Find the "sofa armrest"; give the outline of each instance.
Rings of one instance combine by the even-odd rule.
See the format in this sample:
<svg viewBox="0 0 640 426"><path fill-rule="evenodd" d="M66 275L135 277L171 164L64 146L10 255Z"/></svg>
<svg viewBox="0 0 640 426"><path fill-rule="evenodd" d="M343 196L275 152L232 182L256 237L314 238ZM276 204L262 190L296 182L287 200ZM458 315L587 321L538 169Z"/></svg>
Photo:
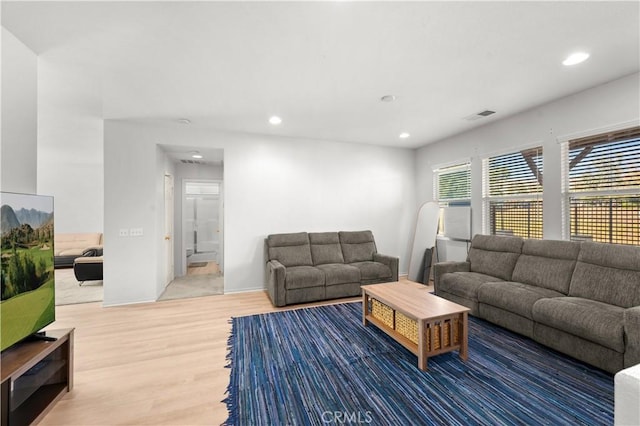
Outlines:
<svg viewBox="0 0 640 426"><path fill-rule="evenodd" d="M398 281L398 277L399 259L398 257L391 256L378 253L374 253L373 260L380 263L384 264L390 268L392 273L392 281Z"/></svg>
<svg viewBox="0 0 640 426"><path fill-rule="evenodd" d="M87 257L102 256L103 254L103 247L101 246L96 246L92 247L89 247L84 249L82 253L82 257Z"/></svg>
<svg viewBox="0 0 640 426"><path fill-rule="evenodd" d="M624 327L626 346L625 345L624 366L626 368L640 363L640 306L636 306L625 310L624 315Z"/></svg>
<svg viewBox="0 0 640 426"><path fill-rule="evenodd" d="M286 302L285 293L286 295L285 283L286 267L276 260L271 260L266 263L267 289L268 293L273 305L277 307L285 306Z"/></svg>
<svg viewBox="0 0 640 426"><path fill-rule="evenodd" d="M447 273L460 272L470 272L470 262L460 262L450 261L448 262L441 262L434 264L434 292L437 296L440 281L443 275Z"/></svg>

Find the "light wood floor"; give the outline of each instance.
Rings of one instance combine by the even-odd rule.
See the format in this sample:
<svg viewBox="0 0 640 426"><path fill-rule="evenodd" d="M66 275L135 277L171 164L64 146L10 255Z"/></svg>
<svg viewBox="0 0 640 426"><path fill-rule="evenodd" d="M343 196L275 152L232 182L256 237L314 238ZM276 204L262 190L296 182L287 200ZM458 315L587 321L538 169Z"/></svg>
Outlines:
<svg viewBox="0 0 640 426"><path fill-rule="evenodd" d="M42 425L129 425L133 424L174 425L218 425L227 419L226 405L222 403L229 380L229 369L225 368L231 317L282 310L272 306L265 292L261 291L104 308L98 303L58 306L56 312L57 321L48 328L75 327L75 371L73 391L65 396L42 421ZM359 297L336 301L341 302L359 300ZM294 308L319 304L298 305Z"/></svg>

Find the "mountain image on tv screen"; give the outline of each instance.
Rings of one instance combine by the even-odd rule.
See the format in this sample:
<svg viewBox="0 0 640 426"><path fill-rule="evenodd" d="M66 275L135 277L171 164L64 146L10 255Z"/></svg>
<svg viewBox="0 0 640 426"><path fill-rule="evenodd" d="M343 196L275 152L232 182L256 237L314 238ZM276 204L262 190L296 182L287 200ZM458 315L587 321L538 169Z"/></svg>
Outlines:
<svg viewBox="0 0 640 426"><path fill-rule="evenodd" d="M54 267L54 228L53 197L2 192L0 196L0 226L1 244L0 291L0 350L4 350L17 342L38 331L55 320Z"/></svg>

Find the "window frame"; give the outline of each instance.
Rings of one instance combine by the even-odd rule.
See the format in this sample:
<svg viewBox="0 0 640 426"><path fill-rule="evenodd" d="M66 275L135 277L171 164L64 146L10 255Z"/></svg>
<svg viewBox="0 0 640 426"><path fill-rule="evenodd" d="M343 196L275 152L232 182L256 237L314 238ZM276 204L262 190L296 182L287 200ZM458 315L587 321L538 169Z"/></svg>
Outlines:
<svg viewBox="0 0 640 426"><path fill-rule="evenodd" d="M472 179L471 172L471 159L465 159L436 167L433 171L433 199L440 206L439 215L439 221L437 233L438 237L444 237L444 210L446 207L471 206ZM467 170L467 175L468 197L458 197L441 199L440 195L440 176L444 174L454 173L463 170Z"/></svg>

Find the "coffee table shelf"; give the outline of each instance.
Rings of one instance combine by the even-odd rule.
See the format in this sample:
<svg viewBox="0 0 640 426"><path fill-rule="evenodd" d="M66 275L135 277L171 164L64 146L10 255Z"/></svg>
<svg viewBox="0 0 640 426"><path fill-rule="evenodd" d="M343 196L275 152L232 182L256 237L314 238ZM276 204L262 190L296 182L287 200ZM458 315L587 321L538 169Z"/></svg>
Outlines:
<svg viewBox="0 0 640 426"><path fill-rule="evenodd" d="M457 350L461 359L466 360L468 355L468 315L469 309L429 293L424 285L408 282L396 282L363 286L363 325L367 326L370 323L376 326L418 357L418 367L422 370L427 370L427 359L432 356Z"/></svg>

